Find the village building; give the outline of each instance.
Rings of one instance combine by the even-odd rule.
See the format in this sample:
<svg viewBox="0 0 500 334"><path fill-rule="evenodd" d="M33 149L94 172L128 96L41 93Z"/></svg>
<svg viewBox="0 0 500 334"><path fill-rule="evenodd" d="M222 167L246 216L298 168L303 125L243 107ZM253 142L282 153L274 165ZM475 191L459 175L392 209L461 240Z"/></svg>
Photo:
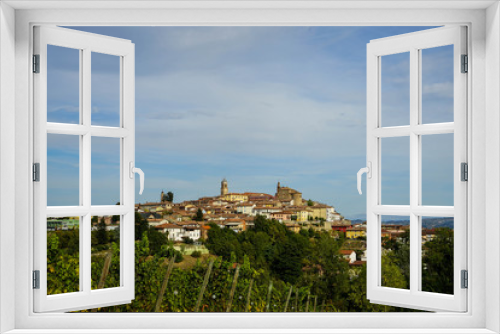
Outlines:
<svg viewBox="0 0 500 334"><path fill-rule="evenodd" d="M271 213L271 218L274 219L275 219L281 222L285 221L289 221L291 220L292 212L290 211L278 211L280 212L275 212Z"/></svg>
<svg viewBox="0 0 500 334"><path fill-rule="evenodd" d="M353 250L340 250L339 252L342 257L350 263L352 263L356 261L356 252Z"/></svg>
<svg viewBox="0 0 500 334"><path fill-rule="evenodd" d="M222 196L221 195L221 199L231 202L243 202L248 200L248 196L244 194L240 193L229 193Z"/></svg>
<svg viewBox="0 0 500 334"><path fill-rule="evenodd" d="M246 192L243 194L247 195L248 199L248 201L253 202L271 201L275 200L275 197L273 195L262 193L256 193Z"/></svg>
<svg viewBox="0 0 500 334"><path fill-rule="evenodd" d="M185 240L182 238L190 238L196 241L201 237L200 227L180 226L176 224L166 223L154 227L161 232L167 234L167 238L175 242L179 242Z"/></svg>
<svg viewBox="0 0 500 334"><path fill-rule="evenodd" d="M301 207L293 206L286 209L291 212L292 212L292 220L296 220L298 222L307 222L312 212L308 207Z"/></svg>
<svg viewBox="0 0 500 334"><path fill-rule="evenodd" d="M277 187L277 189L275 197L281 202L289 203L289 205L295 205L299 206L303 204L302 197L302 193L294 189L287 187L281 187L280 182L278 182Z"/></svg>
<svg viewBox="0 0 500 334"><path fill-rule="evenodd" d="M252 213L254 215L261 215L269 219L270 218L272 213L280 212L282 210L281 208L273 207L254 207Z"/></svg>
<svg viewBox="0 0 500 334"><path fill-rule="evenodd" d="M229 218L231 219L227 219L223 222L223 226L226 228L228 228L238 233L246 230L246 221L242 219L236 218Z"/></svg>
<svg viewBox="0 0 500 334"><path fill-rule="evenodd" d="M346 233L347 228L349 228L352 226L350 221L342 221L338 222L334 222L332 225L332 230L341 232Z"/></svg>
<svg viewBox="0 0 500 334"><path fill-rule="evenodd" d="M257 206L253 203L249 202L242 202L244 203L240 203L235 206L236 208L236 212L248 215L252 215L253 211L253 209Z"/></svg>
<svg viewBox="0 0 500 334"><path fill-rule="evenodd" d="M346 229L346 238L351 239L356 239L360 237L366 237L366 227L350 227Z"/></svg>
<svg viewBox="0 0 500 334"><path fill-rule="evenodd" d="M299 224L295 223L286 223L283 225L285 225L287 229L295 233L299 233L301 229L301 226Z"/></svg>

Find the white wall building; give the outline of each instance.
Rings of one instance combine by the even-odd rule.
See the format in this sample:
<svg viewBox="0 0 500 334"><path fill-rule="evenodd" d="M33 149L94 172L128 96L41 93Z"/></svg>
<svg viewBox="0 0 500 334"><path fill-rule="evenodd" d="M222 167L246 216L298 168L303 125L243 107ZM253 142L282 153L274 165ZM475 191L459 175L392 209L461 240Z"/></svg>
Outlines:
<svg viewBox="0 0 500 334"><path fill-rule="evenodd" d="M236 206L236 211L239 213L250 215L252 215L253 210L256 206L255 204L249 203L241 203Z"/></svg>
<svg viewBox="0 0 500 334"><path fill-rule="evenodd" d="M174 224L167 223L155 227L163 233L168 233L168 239L174 241L183 241L183 238L190 238L196 241L201 238L201 233L200 229L196 227L180 226Z"/></svg>
<svg viewBox="0 0 500 334"><path fill-rule="evenodd" d="M330 222L336 221L340 221L341 220L341 216L340 214L336 212L334 207L328 207L326 210L326 220Z"/></svg>

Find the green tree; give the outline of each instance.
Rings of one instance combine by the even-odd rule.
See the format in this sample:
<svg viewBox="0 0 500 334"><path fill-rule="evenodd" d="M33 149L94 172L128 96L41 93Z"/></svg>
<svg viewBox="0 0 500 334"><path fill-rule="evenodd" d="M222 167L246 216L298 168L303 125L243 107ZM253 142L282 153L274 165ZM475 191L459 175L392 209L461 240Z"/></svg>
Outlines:
<svg viewBox="0 0 500 334"><path fill-rule="evenodd" d="M294 284L299 280L302 274L302 262L303 248L301 247L301 243L297 242L297 240L293 238L289 238L283 245L283 249L276 258L274 262L272 268L273 272L282 280L286 282Z"/></svg>
<svg viewBox="0 0 500 334"><path fill-rule="evenodd" d="M143 237L144 232L147 232L149 225L147 219L143 218L140 214L141 213L136 212L135 215L135 240L141 240L142 235Z"/></svg>
<svg viewBox="0 0 500 334"><path fill-rule="evenodd" d="M404 276L409 285L410 275L410 234L409 229L403 233L397 238L393 239L383 239L382 242L384 248L390 251L386 255L391 258L391 262L395 264L399 269Z"/></svg>
<svg viewBox="0 0 500 334"><path fill-rule="evenodd" d="M307 205L310 206L314 206L314 202L310 199L307 201Z"/></svg>
<svg viewBox="0 0 500 334"><path fill-rule="evenodd" d="M310 274L304 284L308 284L313 285L314 290L321 294L326 299L330 300L337 310L346 310L349 308L345 304L345 296L349 289L350 282L349 271L349 266L339 253L340 244L334 241L332 237L327 233L321 233L311 242L311 250L306 259L307 266L311 268Z"/></svg>
<svg viewBox="0 0 500 334"><path fill-rule="evenodd" d="M453 229L447 228L437 228L435 231L435 236L433 240L427 242L423 245L422 270L423 268L422 281L422 291L452 294L454 293L453 284L454 270L454 233Z"/></svg>
<svg viewBox="0 0 500 334"><path fill-rule="evenodd" d="M192 238L188 237L184 236L186 237L182 237L184 243L189 245L194 244L194 240Z"/></svg>
<svg viewBox="0 0 500 334"><path fill-rule="evenodd" d="M163 195L163 196L162 200L165 201L169 202L173 202L174 196L173 192L170 191Z"/></svg>
<svg viewBox="0 0 500 334"><path fill-rule="evenodd" d="M64 231L60 231L54 232L59 238L59 246L61 249L65 249L69 255L71 255L78 254L79 250L79 229L74 229L72 230Z"/></svg>
<svg viewBox="0 0 500 334"><path fill-rule="evenodd" d="M103 216L97 226L97 234L96 232L97 239L97 243L100 245L104 245L108 243L109 241L108 234L106 230L106 226L104 217Z"/></svg>
<svg viewBox="0 0 500 334"><path fill-rule="evenodd" d="M387 255L382 255L382 286L389 287L405 289L409 288L408 287L408 282L402 272L398 265L394 262L393 258Z"/></svg>
<svg viewBox="0 0 500 334"><path fill-rule="evenodd" d="M201 208L198 208L198 209L193 219L193 220L198 221L203 221L204 216L202 211Z"/></svg>
<svg viewBox="0 0 500 334"><path fill-rule="evenodd" d="M153 227L150 227L147 232L149 243L150 255L158 255L162 252L162 248L163 246L168 244L168 240L166 235L165 234L158 231Z"/></svg>

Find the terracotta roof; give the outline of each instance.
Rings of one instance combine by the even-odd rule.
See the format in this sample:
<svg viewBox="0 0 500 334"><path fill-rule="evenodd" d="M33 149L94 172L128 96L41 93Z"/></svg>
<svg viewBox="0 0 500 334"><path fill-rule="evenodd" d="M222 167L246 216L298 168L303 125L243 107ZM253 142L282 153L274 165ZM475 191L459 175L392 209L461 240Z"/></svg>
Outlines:
<svg viewBox="0 0 500 334"><path fill-rule="evenodd" d="M361 266L367 263L365 262L367 261L355 261L351 263L348 264L351 266Z"/></svg>
<svg viewBox="0 0 500 334"><path fill-rule="evenodd" d="M182 227L175 224L167 223L166 224L162 224L155 227L157 229L174 229L174 228L178 229L182 229Z"/></svg>
<svg viewBox="0 0 500 334"><path fill-rule="evenodd" d="M366 227L349 227L348 226L347 231L366 231Z"/></svg>
<svg viewBox="0 0 500 334"><path fill-rule="evenodd" d="M244 222L244 220L239 218L228 218L230 219L226 219L225 222L240 222L238 223Z"/></svg>
<svg viewBox="0 0 500 334"><path fill-rule="evenodd" d="M356 251L353 250L341 250L339 251L341 255L350 255L354 252Z"/></svg>

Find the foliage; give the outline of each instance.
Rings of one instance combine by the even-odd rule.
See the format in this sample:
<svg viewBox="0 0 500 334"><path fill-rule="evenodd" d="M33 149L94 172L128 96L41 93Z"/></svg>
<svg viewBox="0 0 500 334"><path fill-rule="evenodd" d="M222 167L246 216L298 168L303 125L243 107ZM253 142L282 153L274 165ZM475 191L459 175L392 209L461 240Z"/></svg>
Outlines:
<svg viewBox="0 0 500 334"><path fill-rule="evenodd" d="M200 258L202 254L201 251L197 250L195 252L194 250L191 254L192 257L196 258Z"/></svg>
<svg viewBox="0 0 500 334"><path fill-rule="evenodd" d="M194 244L195 241L192 238L188 237L182 237L184 243L190 245Z"/></svg>
<svg viewBox="0 0 500 334"><path fill-rule="evenodd" d="M103 216L97 226L97 235L96 233L97 242L99 245L103 245L108 243L109 240L107 231L106 230L106 226L104 217Z"/></svg>
<svg viewBox="0 0 500 334"><path fill-rule="evenodd" d="M447 228L437 228L435 231L435 236L432 240L425 243L423 249L424 254L422 258L423 273L422 278L422 287L423 291L443 293L450 294L454 293L453 279L454 273L453 269L454 259L454 230Z"/></svg>
<svg viewBox="0 0 500 334"><path fill-rule="evenodd" d="M167 193L163 195L162 201L173 202L174 196L173 192L170 191L168 192Z"/></svg>
<svg viewBox="0 0 500 334"><path fill-rule="evenodd" d="M149 226L147 219L143 218L140 213L136 212L135 213L135 240L140 240L144 232L148 230Z"/></svg>
<svg viewBox="0 0 500 334"><path fill-rule="evenodd" d="M366 266L350 267L338 252L344 244L344 238L335 239L329 233L310 230L298 234L290 232L281 223L258 216L255 221L255 228L239 233L212 224L206 244L212 255L207 257L195 252L190 256L197 259L195 264L185 268L182 254L160 233L153 229L145 229L137 239L135 246L135 299L129 304L100 308L98 312L153 312L170 258L174 256L180 265L175 265L170 277L160 307L160 312L193 312L210 260L215 260L209 280L203 295L200 312L225 312L231 302L231 312L283 312L286 304L288 312L318 311L323 312L390 312L413 311L370 303L366 298ZM79 230L51 232L47 233L48 294L79 291ZM449 270L448 264L452 263L453 230L437 230L435 239L424 244L424 290L446 292L452 286L436 274ZM382 258L383 285L401 288L408 288L405 265L409 258L405 253L410 241L403 237L384 244L385 252ZM119 235L114 231L107 231L108 242L103 250L92 249L92 289L96 288L101 278L106 256L111 252L112 258L109 272L104 282L104 288L119 286L120 280L119 274L120 262ZM238 265L239 273L235 288L234 298L230 301L230 293ZM98 231L93 231L94 240ZM290 288L292 293L287 303Z"/></svg>
<svg viewBox="0 0 500 334"><path fill-rule="evenodd" d="M400 271L403 276L405 281L408 282L407 286L409 285L410 275L410 232L408 229L397 238L390 240L382 240L384 249L388 250L386 256L386 260L388 268L393 265Z"/></svg>
<svg viewBox="0 0 500 334"><path fill-rule="evenodd" d="M193 219L195 221L203 221L204 217L202 210L199 207Z"/></svg>

